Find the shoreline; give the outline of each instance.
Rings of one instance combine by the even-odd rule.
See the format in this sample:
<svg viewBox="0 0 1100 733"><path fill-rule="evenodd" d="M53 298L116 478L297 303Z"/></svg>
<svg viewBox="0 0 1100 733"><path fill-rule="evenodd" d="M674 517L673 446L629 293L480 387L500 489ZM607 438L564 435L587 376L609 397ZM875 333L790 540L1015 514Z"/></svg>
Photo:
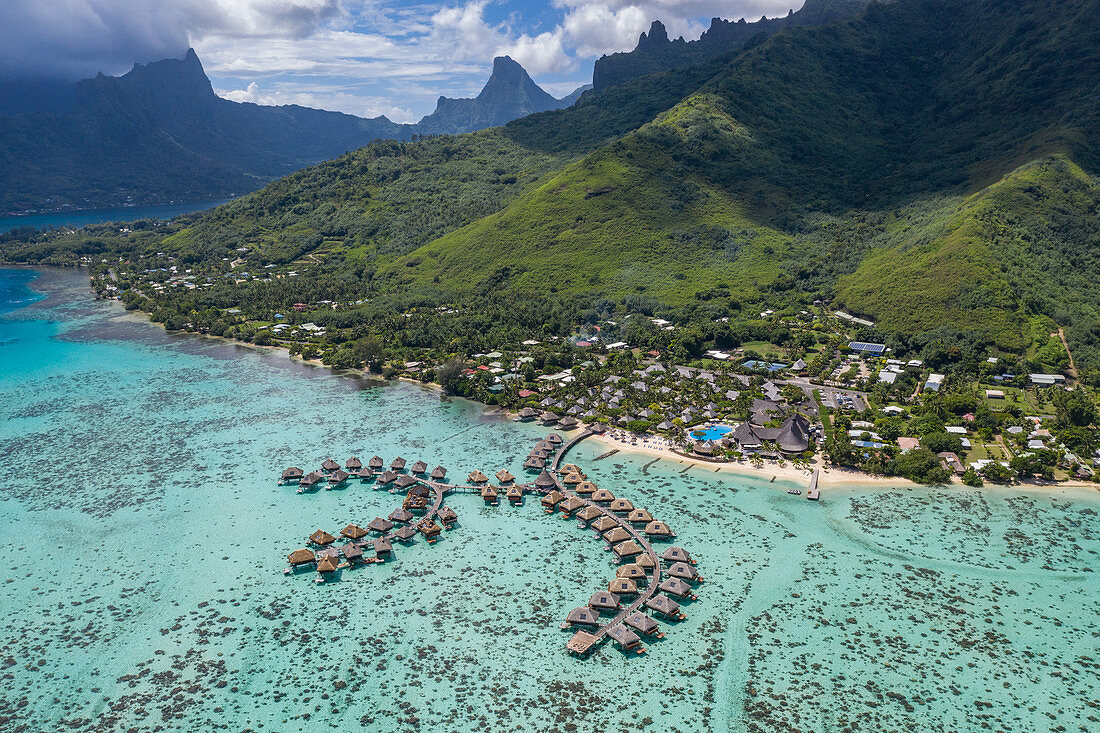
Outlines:
<svg viewBox="0 0 1100 733"><path fill-rule="evenodd" d="M783 482L802 488L806 486L815 468L820 469L819 487L832 489L911 488L931 487L900 477L877 476L853 469L828 466L819 455L812 459L810 470L799 469L790 464L782 466L767 460L759 469L743 461L719 462L697 459L676 452L669 447L641 444L636 445L615 439L610 433L592 434L590 439L621 452L648 456L692 468L711 468L713 473L762 479L770 476L768 483ZM363 369L330 367L317 359L307 359L291 354L288 347L280 345L259 345L233 338L189 331L169 331L163 324L152 321L150 313L140 310L127 310L118 299L94 297L112 303L121 309L113 318L139 322L159 328L166 335L199 337L280 356L289 362L326 369L335 376L351 376L383 383L402 382L443 394L441 385L433 382L423 382L407 377L386 378ZM975 488L980 491L993 490L1022 490L1046 495L1057 489L1067 489L1093 495L1100 493L1100 484L1077 481L1053 482L1019 482L1005 485L986 483L981 487L966 487L956 476L943 487ZM464 399L479 406L485 415L496 415L500 420L518 421L516 412L498 405L490 405L463 397L450 396L455 399ZM87 268L34 265L0 265L14 269L29 269L42 273L47 269L82 270ZM48 297L50 293L32 288L37 278L28 283L28 287ZM653 434L646 434L651 443L664 440ZM550 432L555 430L554 426L538 426ZM587 429L588 425L582 422L577 429Z"/></svg>

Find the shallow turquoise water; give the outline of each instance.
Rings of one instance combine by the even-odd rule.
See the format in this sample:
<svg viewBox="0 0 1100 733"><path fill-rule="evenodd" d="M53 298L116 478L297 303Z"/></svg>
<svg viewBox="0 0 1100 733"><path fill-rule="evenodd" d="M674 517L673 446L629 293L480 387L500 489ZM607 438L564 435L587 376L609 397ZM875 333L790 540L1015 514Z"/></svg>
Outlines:
<svg viewBox="0 0 1100 733"><path fill-rule="evenodd" d="M309 573L284 578L285 556L311 532L387 515L398 498L360 486L299 496L274 482L285 465L313 466L327 456L401 455L447 466L452 476L507 467L516 473L539 428L499 420L477 406L407 384L385 385L295 364L280 356L197 337L174 337L91 298L79 273L50 271L30 285L47 297L35 302L24 271L0 271L0 304L16 300L0 321L0 549L6 562L0 580L0 730L333 730L561 731L1096 730L1100 525L1096 494L920 489L830 489L818 504L786 494L786 484L717 476L709 470L621 454L596 462L602 446L581 444L571 456L595 481L670 523L706 578L686 619L637 659L605 646L586 662L567 657L559 621L614 575L600 540L537 506L487 508L472 494L451 497L461 523L434 545L398 546L394 563L345 572L338 582L315 587Z"/></svg>

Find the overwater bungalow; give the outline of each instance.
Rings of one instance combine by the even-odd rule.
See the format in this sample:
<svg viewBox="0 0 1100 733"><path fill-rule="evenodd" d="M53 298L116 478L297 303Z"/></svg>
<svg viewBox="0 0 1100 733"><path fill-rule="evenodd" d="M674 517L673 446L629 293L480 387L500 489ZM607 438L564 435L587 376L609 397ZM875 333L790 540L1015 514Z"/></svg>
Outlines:
<svg viewBox="0 0 1100 733"><path fill-rule="evenodd" d="M332 459L328 458L322 462L321 467L324 472L330 472L338 470L340 468L339 464Z"/></svg>
<svg viewBox="0 0 1100 733"><path fill-rule="evenodd" d="M498 504L498 492L497 488L489 483L481 488L480 493L482 499L488 504Z"/></svg>
<svg viewBox="0 0 1100 733"><path fill-rule="evenodd" d="M394 528L394 522L380 517L376 517L368 524L367 529L372 532L383 534L388 532Z"/></svg>
<svg viewBox="0 0 1100 733"><path fill-rule="evenodd" d="M437 465L432 471L430 475L431 480L439 482L445 478L446 474L446 470L441 466Z"/></svg>
<svg viewBox="0 0 1100 733"><path fill-rule="evenodd" d="M402 474L397 476L393 483L395 487L402 490L406 490L419 484L418 480L412 476L407 474Z"/></svg>
<svg viewBox="0 0 1100 733"><path fill-rule="evenodd" d="M597 519L603 515L599 508L590 505L586 505L575 514L577 518L585 522L590 522L593 520Z"/></svg>
<svg viewBox="0 0 1100 733"><path fill-rule="evenodd" d="M590 495L597 491L597 486L590 480L585 479L574 488L576 494Z"/></svg>
<svg viewBox="0 0 1100 733"><path fill-rule="evenodd" d="M633 596L638 594L639 590L637 584L632 579L617 577L609 582L608 591L619 596Z"/></svg>
<svg viewBox="0 0 1100 733"><path fill-rule="evenodd" d="M656 566L657 564L653 557L647 553L643 553L636 558L634 562L640 566L644 570L648 573L652 571Z"/></svg>
<svg viewBox="0 0 1100 733"><path fill-rule="evenodd" d="M579 467L575 464L571 463L567 463L562 466L561 471L568 474L571 473L580 475L583 479L583 473Z"/></svg>
<svg viewBox="0 0 1100 733"><path fill-rule="evenodd" d="M644 636L656 636L661 639L664 635L659 633L659 627L657 623L654 619L643 613L639 612L633 612L623 622Z"/></svg>
<svg viewBox="0 0 1100 733"><path fill-rule="evenodd" d="M317 564L317 570L319 573L328 574L334 572L338 566L338 559L331 557L322 557Z"/></svg>
<svg viewBox="0 0 1100 733"><path fill-rule="evenodd" d="M378 485L388 485L394 482L398 478L398 474L390 470L388 470L379 475L377 481Z"/></svg>
<svg viewBox="0 0 1100 733"><path fill-rule="evenodd" d="M531 451L528 455L528 458L533 458L545 461L549 458L550 452L542 449L536 448Z"/></svg>
<svg viewBox="0 0 1100 733"><path fill-rule="evenodd" d="M309 536L309 541L317 545L324 546L328 545L335 541L336 538L330 534L324 531L319 529Z"/></svg>
<svg viewBox="0 0 1100 733"><path fill-rule="evenodd" d="M670 527L664 522L655 520L646 524L644 531L647 536L655 538L662 538L671 537L672 533Z"/></svg>
<svg viewBox="0 0 1100 733"><path fill-rule="evenodd" d="M452 524L458 520L458 516L456 512L448 506L441 507L436 515L440 522L449 529Z"/></svg>
<svg viewBox="0 0 1100 733"><path fill-rule="evenodd" d="M354 474L361 470L363 465L359 458L353 456L345 462L345 468L349 473Z"/></svg>
<svg viewBox="0 0 1100 733"><path fill-rule="evenodd" d="M424 514L427 510L427 499L424 497L412 495L407 495L402 504L402 507L415 514Z"/></svg>
<svg viewBox="0 0 1100 733"><path fill-rule="evenodd" d="M564 495L555 489L541 498L541 502L544 508L547 512L551 512L558 503L564 500Z"/></svg>
<svg viewBox="0 0 1100 733"><path fill-rule="evenodd" d="M488 482L489 478L484 473L479 470L475 470L468 475L467 479L470 484L484 484Z"/></svg>
<svg viewBox="0 0 1100 733"><path fill-rule="evenodd" d="M403 542L410 542L417 533L418 532L417 528L411 525L406 525L398 528L392 533L394 537Z"/></svg>
<svg viewBox="0 0 1100 733"><path fill-rule="evenodd" d="M422 460L418 460L412 465L411 469L411 473L418 475L422 475L426 474L428 468L426 463Z"/></svg>
<svg viewBox="0 0 1100 733"><path fill-rule="evenodd" d="M563 440L561 436L555 433L551 433L546 436L545 440L550 443L554 445L558 445L562 444Z"/></svg>
<svg viewBox="0 0 1100 733"><path fill-rule="evenodd" d="M611 511L619 515L627 515L634 510L634 506L630 500L623 498L617 498L611 502L610 507Z"/></svg>
<svg viewBox="0 0 1100 733"><path fill-rule="evenodd" d="M604 516L601 511L601 516L591 523L590 527L601 533L605 532L615 527L619 527L619 523L612 517L605 515Z"/></svg>
<svg viewBox="0 0 1100 733"><path fill-rule="evenodd" d="M620 598L611 592L601 591L592 595L588 605L597 612L608 613L615 613L620 607Z"/></svg>
<svg viewBox="0 0 1100 733"><path fill-rule="evenodd" d="M670 577L662 582L658 587L660 591L679 598L694 598L692 587L683 580L674 577Z"/></svg>
<svg viewBox="0 0 1100 733"><path fill-rule="evenodd" d="M404 470L406 465L406 460L402 457L398 456L392 461L390 465L390 469L395 472L399 472Z"/></svg>
<svg viewBox="0 0 1100 733"><path fill-rule="evenodd" d="M302 469L295 467L289 467L282 472L280 483L288 483L301 480L304 475Z"/></svg>
<svg viewBox="0 0 1100 733"><path fill-rule="evenodd" d="M683 562L678 562L673 564L667 569L666 573L672 577L691 582L700 582L704 579L699 575L693 566Z"/></svg>
<svg viewBox="0 0 1100 733"><path fill-rule="evenodd" d="M561 418L554 412L547 410L542 413L539 417L540 422L546 425L557 423Z"/></svg>
<svg viewBox="0 0 1100 733"><path fill-rule="evenodd" d="M540 489L548 489L556 486L557 485L554 479L548 471L543 470L534 482L536 487Z"/></svg>
<svg viewBox="0 0 1100 733"><path fill-rule="evenodd" d="M433 541L442 531L441 527L432 520L424 520L416 526L429 542Z"/></svg>
<svg viewBox="0 0 1100 733"><path fill-rule="evenodd" d="M367 532L368 531L357 525L349 523L340 533L342 536L350 540L358 540L366 536Z"/></svg>
<svg viewBox="0 0 1100 733"><path fill-rule="evenodd" d="M641 639L636 633L622 624L619 624L614 626L607 631L607 636L615 641L623 651L634 651L640 654L646 650L641 646Z"/></svg>
<svg viewBox="0 0 1100 733"><path fill-rule="evenodd" d="M532 472L538 470L544 469L546 464L544 459L529 457L524 464L524 469Z"/></svg>
<svg viewBox="0 0 1100 733"><path fill-rule="evenodd" d="M291 566L295 567L315 562L316 558L312 550L306 549L298 549L288 555L288 560Z"/></svg>
<svg viewBox="0 0 1100 733"><path fill-rule="evenodd" d="M626 519L633 524L638 525L643 525L647 524L653 520L652 516L645 508L636 508L629 512Z"/></svg>
<svg viewBox="0 0 1100 733"><path fill-rule="evenodd" d="M566 430L574 429L578 426L579 422L577 419L571 416L567 416L558 420L558 425L561 429Z"/></svg>
<svg viewBox="0 0 1100 733"><path fill-rule="evenodd" d="M515 481L517 478L506 469L502 469L495 473L496 480L501 484L507 484Z"/></svg>
<svg viewBox="0 0 1100 733"><path fill-rule="evenodd" d="M629 563L621 566L616 569L616 577L621 578L626 578L634 581L636 584L645 582L648 577L646 572L638 563Z"/></svg>
<svg viewBox="0 0 1100 733"><path fill-rule="evenodd" d="M675 601L663 595L657 594L645 602L645 606L649 609L669 619L677 620L681 620L686 617L680 610L679 604Z"/></svg>
<svg viewBox="0 0 1100 733"><path fill-rule="evenodd" d="M402 507L397 508L388 517L392 522L399 523L406 523L412 520L414 517L411 512Z"/></svg>
<svg viewBox="0 0 1100 733"><path fill-rule="evenodd" d="M375 479L375 472L368 467L364 467L355 474L358 478L364 481L369 481Z"/></svg>
<svg viewBox="0 0 1100 733"><path fill-rule="evenodd" d="M598 489L590 497L593 502L604 505L609 505L616 499L613 493L606 489Z"/></svg>
<svg viewBox="0 0 1100 733"><path fill-rule="evenodd" d="M539 415L538 411L529 407L524 407L517 414L518 419L525 422L533 419Z"/></svg>
<svg viewBox="0 0 1100 733"><path fill-rule="evenodd" d="M638 543L633 540L628 540L613 546L613 551L619 560L637 556L643 553L643 549Z"/></svg>
<svg viewBox="0 0 1100 733"><path fill-rule="evenodd" d="M340 548L342 554L349 563L353 563L361 561L364 554L362 548L355 544L350 543Z"/></svg>
<svg viewBox="0 0 1100 733"><path fill-rule="evenodd" d="M374 551L377 558L381 558L383 559L392 555L393 550L392 545L386 537L380 537L373 540L372 545ZM402 527L403 530L410 530L413 528L407 527ZM415 530L411 533L415 535Z"/></svg>
<svg viewBox="0 0 1100 733"><path fill-rule="evenodd" d="M315 471L305 475L299 481L299 486L298 493L300 493L311 488L319 483L325 478L321 473Z"/></svg>
<svg viewBox="0 0 1100 733"><path fill-rule="evenodd" d="M567 516L580 509L586 506L584 501L575 496L571 496L559 503L558 508L561 512Z"/></svg>
<svg viewBox="0 0 1100 733"><path fill-rule="evenodd" d="M685 562L691 564L695 564L689 553L681 547L675 546L666 549L662 554L661 559L670 563L681 562Z"/></svg>
<svg viewBox="0 0 1100 733"><path fill-rule="evenodd" d="M583 606L572 610L567 616L565 625L595 627L600 625L598 613L588 606Z"/></svg>
<svg viewBox="0 0 1100 733"><path fill-rule="evenodd" d="M631 539L630 533L620 526L616 526L611 529L603 533L603 539L611 544L616 544Z"/></svg>
<svg viewBox="0 0 1100 733"><path fill-rule="evenodd" d="M374 471L379 471L383 468L384 464L384 459L378 455L374 455L368 462L368 467Z"/></svg>
<svg viewBox="0 0 1100 733"><path fill-rule="evenodd" d="M341 469L338 469L330 475L328 479L331 489L344 484L350 476L349 474Z"/></svg>
<svg viewBox="0 0 1100 733"><path fill-rule="evenodd" d="M579 474L575 473L567 473L563 479L563 483L573 486L581 483L583 479Z"/></svg>
<svg viewBox="0 0 1100 733"><path fill-rule="evenodd" d="M506 498L514 505L518 504L522 501L523 495L523 490L520 486L512 485L506 491Z"/></svg>

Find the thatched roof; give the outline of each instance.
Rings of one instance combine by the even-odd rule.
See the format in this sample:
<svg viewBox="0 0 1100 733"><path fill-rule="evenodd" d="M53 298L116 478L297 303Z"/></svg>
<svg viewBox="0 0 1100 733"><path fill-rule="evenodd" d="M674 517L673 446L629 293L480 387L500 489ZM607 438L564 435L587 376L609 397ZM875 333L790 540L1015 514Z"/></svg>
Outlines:
<svg viewBox="0 0 1100 733"><path fill-rule="evenodd" d="M643 634L650 634L654 632L658 629L658 625L656 621L650 617L640 612L635 612L627 617L624 621L625 624L633 628Z"/></svg>
<svg viewBox="0 0 1100 733"><path fill-rule="evenodd" d="M589 505L579 511L576 516L580 519L586 521L590 521L602 516L602 512L596 507Z"/></svg>
<svg viewBox="0 0 1100 733"><path fill-rule="evenodd" d="M427 465L423 460L418 460L413 464L411 468L411 472L415 474L424 474L427 470Z"/></svg>
<svg viewBox="0 0 1100 733"><path fill-rule="evenodd" d="M634 509L632 502L630 500L623 498L617 498L611 502L610 509L614 512L620 514L627 514Z"/></svg>
<svg viewBox="0 0 1100 733"><path fill-rule="evenodd" d="M596 636L580 629L574 635L567 644L567 650L576 654L586 654L590 649L598 640Z"/></svg>
<svg viewBox="0 0 1100 733"><path fill-rule="evenodd" d="M318 530L309 536L309 540L314 543L320 545L326 545L335 541L335 537L328 533L322 530Z"/></svg>
<svg viewBox="0 0 1100 733"><path fill-rule="evenodd" d="M589 606L596 609L617 609L620 605L620 600L618 596L610 592L604 591L594 593L589 602Z"/></svg>
<svg viewBox="0 0 1100 733"><path fill-rule="evenodd" d="M340 468L339 464L330 458L328 458L322 462L321 466L323 470L328 471L334 471Z"/></svg>
<svg viewBox="0 0 1100 733"><path fill-rule="evenodd" d="M392 545L386 537L380 537L373 540L372 545L376 555L380 555L392 552ZM401 528L411 530L412 528L405 527ZM414 534L415 530L411 533Z"/></svg>
<svg viewBox="0 0 1100 733"><path fill-rule="evenodd" d="M553 444L560 444L564 441L561 436L555 433L551 433L547 435L545 440Z"/></svg>
<svg viewBox="0 0 1100 733"><path fill-rule="evenodd" d="M659 586L659 590L677 597L683 597L691 594L692 588L684 581L678 578L671 577L663 581Z"/></svg>
<svg viewBox="0 0 1100 733"><path fill-rule="evenodd" d="M563 483L570 485L576 485L582 482L583 478L579 474L575 473L568 473L563 479Z"/></svg>
<svg viewBox="0 0 1100 733"><path fill-rule="evenodd" d="M374 455L368 462L368 466L373 469L381 469L384 464L384 459L378 455Z"/></svg>
<svg viewBox="0 0 1100 733"><path fill-rule="evenodd" d="M300 479L304 474L301 468L294 467L289 467L283 471L281 478L283 480L287 480Z"/></svg>
<svg viewBox="0 0 1100 733"><path fill-rule="evenodd" d="M497 487L490 484L487 484L481 488L480 493L481 497L488 500L497 498L498 494Z"/></svg>
<svg viewBox="0 0 1100 733"><path fill-rule="evenodd" d="M314 562L316 558L313 552L308 549L298 549L288 555L288 560L291 565L299 565Z"/></svg>
<svg viewBox="0 0 1100 733"><path fill-rule="evenodd" d="M378 517L376 517L368 524L367 529L374 532L383 533L390 531L394 526L394 522L389 520Z"/></svg>
<svg viewBox="0 0 1100 733"><path fill-rule="evenodd" d="M618 522L612 517L604 515L595 520L590 526L600 532L604 532L619 526Z"/></svg>
<svg viewBox="0 0 1100 733"><path fill-rule="evenodd" d="M521 409L518 413L518 417L522 419L527 420L535 417L539 414L537 410L529 407L526 407Z"/></svg>
<svg viewBox="0 0 1100 733"><path fill-rule="evenodd" d="M468 475L468 482L472 484L480 484L487 483L489 480L487 476L479 470L475 470Z"/></svg>
<svg viewBox="0 0 1100 733"><path fill-rule="evenodd" d="M361 558L364 554L362 549L357 545L350 543L340 548L340 550L346 559L352 560Z"/></svg>
<svg viewBox="0 0 1100 733"><path fill-rule="evenodd" d="M299 483L304 486L311 486L323 480L323 476L320 472L314 471L302 477Z"/></svg>
<svg viewBox="0 0 1100 733"><path fill-rule="evenodd" d="M602 534L604 539L604 540L613 544L626 541L631 538L631 534L620 526L616 526Z"/></svg>
<svg viewBox="0 0 1100 733"><path fill-rule="evenodd" d="M403 507L400 507L391 512L388 518L394 522L407 522L413 519L413 514Z"/></svg>
<svg viewBox="0 0 1100 733"><path fill-rule="evenodd" d="M540 488L548 488L556 486L556 482L549 472L544 469L535 480L535 485Z"/></svg>
<svg viewBox="0 0 1100 733"><path fill-rule="evenodd" d="M591 500L598 503L609 503L615 500L615 497L613 493L606 489L599 489L591 495Z"/></svg>
<svg viewBox="0 0 1100 733"><path fill-rule="evenodd" d="M403 490L418 484L418 480L412 476L405 474L397 476L394 482L395 487Z"/></svg>
<svg viewBox="0 0 1100 733"><path fill-rule="evenodd" d="M345 468L350 472L356 472L360 470L363 465L359 458L353 456L345 462Z"/></svg>
<svg viewBox="0 0 1100 733"><path fill-rule="evenodd" d="M545 460L539 458L531 457L526 460L524 464L524 468L530 470L535 470L545 468Z"/></svg>
<svg viewBox="0 0 1100 733"><path fill-rule="evenodd" d="M528 458L536 458L542 460L546 460L550 454L545 450L536 448L529 453Z"/></svg>
<svg viewBox="0 0 1100 733"><path fill-rule="evenodd" d="M437 512L437 517L443 522L453 522L458 519L458 515L453 509L448 506L444 506Z"/></svg>
<svg viewBox="0 0 1100 733"><path fill-rule="evenodd" d="M620 566L616 571L616 576L622 578L629 578L636 581L648 577L645 571L641 566L636 563L631 563Z"/></svg>
<svg viewBox="0 0 1100 733"><path fill-rule="evenodd" d="M505 469L500 469L495 475L499 483L509 483L515 481L515 476Z"/></svg>
<svg viewBox="0 0 1100 733"><path fill-rule="evenodd" d="M523 495L523 490L520 486L514 485L507 488L506 492L506 496L511 499L514 498L521 498Z"/></svg>
<svg viewBox="0 0 1100 733"><path fill-rule="evenodd" d="M350 476L349 474L341 469L338 469L329 476L329 482L333 484L340 484L347 480Z"/></svg>
<svg viewBox="0 0 1100 733"><path fill-rule="evenodd" d="M697 572L693 566L683 562L678 562L671 565L666 572L672 577L690 581L695 580L698 576Z"/></svg>
<svg viewBox="0 0 1100 733"><path fill-rule="evenodd" d="M541 503L547 507L552 507L556 505L564 499L564 496L560 491L554 490L541 498Z"/></svg>
<svg viewBox="0 0 1100 733"><path fill-rule="evenodd" d="M374 478L374 470L368 467L365 467L358 471L355 475L361 479L368 480Z"/></svg>
<svg viewBox="0 0 1100 733"><path fill-rule="evenodd" d="M380 475L377 480L378 483L384 485L391 483L396 480L398 476L395 472L391 470L387 470Z"/></svg>
<svg viewBox="0 0 1100 733"><path fill-rule="evenodd" d="M686 562L690 563L692 560L690 554L681 547L675 546L667 548L661 556L661 559L670 562Z"/></svg>
<svg viewBox="0 0 1100 733"><path fill-rule="evenodd" d="M572 416L568 416L561 418L558 422L559 427L566 430L573 429L578 425L579 421Z"/></svg>
<svg viewBox="0 0 1100 733"><path fill-rule="evenodd" d="M407 496L425 498L429 496L431 492L424 484L415 483L407 490Z"/></svg>
<svg viewBox="0 0 1100 733"><path fill-rule="evenodd" d="M655 520L648 523L644 530L646 535L656 537L666 537L671 535L671 528L664 522Z"/></svg>
<svg viewBox="0 0 1100 733"><path fill-rule="evenodd" d="M570 496L560 503L559 509L565 513L570 514L585 506L585 502L577 497L574 496Z"/></svg>
<svg viewBox="0 0 1100 733"><path fill-rule="evenodd" d="M404 469L406 464L406 459L399 456L394 459L390 464L390 468L395 471L399 471Z"/></svg>
<svg viewBox="0 0 1100 733"><path fill-rule="evenodd" d="M628 513L628 521L635 523L647 523L653 520L652 516L645 508L637 508Z"/></svg>
<svg viewBox="0 0 1100 733"><path fill-rule="evenodd" d="M619 595L636 595L638 592L638 587L634 580L627 578L617 577L609 582L608 590L612 593Z"/></svg>
<svg viewBox="0 0 1100 733"><path fill-rule="evenodd" d="M579 494L589 494L593 493L597 490L597 486L590 480L584 480L574 488L574 491Z"/></svg>
<svg viewBox="0 0 1100 733"><path fill-rule="evenodd" d="M641 639L636 633L622 624L619 624L614 626L607 631L607 636L615 641L624 649L628 649L640 643Z"/></svg>
<svg viewBox="0 0 1100 733"><path fill-rule="evenodd" d="M558 415L553 412L548 410L543 412L539 417L540 421L548 424L551 423L556 423L560 419Z"/></svg>
<svg viewBox="0 0 1100 733"><path fill-rule="evenodd" d="M393 536L397 537L398 539L406 541L410 539L419 531L414 527L410 525L406 525L398 528L393 532Z"/></svg>
<svg viewBox="0 0 1100 733"><path fill-rule="evenodd" d="M338 559L331 557L322 557L317 564L317 571L324 573L333 572L337 569L338 563Z"/></svg>
<svg viewBox="0 0 1100 733"><path fill-rule="evenodd" d="M599 624L599 616L589 607L584 606L571 610L566 619L567 623L575 625L585 625L594 626Z"/></svg>
<svg viewBox="0 0 1100 733"><path fill-rule="evenodd" d="M656 566L656 563L648 553L644 553L638 556L634 562L647 571L653 570Z"/></svg>
<svg viewBox="0 0 1100 733"><path fill-rule="evenodd" d="M643 553L643 549L638 543L633 540L628 540L617 545L612 548L617 557L621 558L628 557L632 557Z"/></svg>
<svg viewBox="0 0 1100 733"><path fill-rule="evenodd" d="M341 535L347 538L354 540L360 539L366 535L367 531L357 525L349 523L341 532Z"/></svg>
<svg viewBox="0 0 1100 733"><path fill-rule="evenodd" d="M440 534L443 530L434 521L426 520L419 523L417 527L426 537L434 536Z"/></svg>
<svg viewBox="0 0 1100 733"><path fill-rule="evenodd" d="M658 594L646 601L645 606L648 608L668 616L675 616L679 611L679 604L666 596Z"/></svg>
<svg viewBox="0 0 1100 733"><path fill-rule="evenodd" d="M570 463L566 463L561 469L563 473L572 473L581 475L583 479L583 473L580 468L576 464Z"/></svg>
<svg viewBox="0 0 1100 733"><path fill-rule="evenodd" d="M431 471L430 478L435 481L439 481L444 479L446 475L446 469L441 466L437 466Z"/></svg>

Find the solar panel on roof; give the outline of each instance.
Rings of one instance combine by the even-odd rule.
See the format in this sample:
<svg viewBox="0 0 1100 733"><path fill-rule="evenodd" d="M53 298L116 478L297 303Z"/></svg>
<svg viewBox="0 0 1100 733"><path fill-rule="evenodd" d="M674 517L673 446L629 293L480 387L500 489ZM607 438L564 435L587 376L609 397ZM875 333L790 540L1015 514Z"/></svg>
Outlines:
<svg viewBox="0 0 1100 733"><path fill-rule="evenodd" d="M854 350L880 354L884 352L886 348L885 344L881 344L864 342L851 342L848 347Z"/></svg>

